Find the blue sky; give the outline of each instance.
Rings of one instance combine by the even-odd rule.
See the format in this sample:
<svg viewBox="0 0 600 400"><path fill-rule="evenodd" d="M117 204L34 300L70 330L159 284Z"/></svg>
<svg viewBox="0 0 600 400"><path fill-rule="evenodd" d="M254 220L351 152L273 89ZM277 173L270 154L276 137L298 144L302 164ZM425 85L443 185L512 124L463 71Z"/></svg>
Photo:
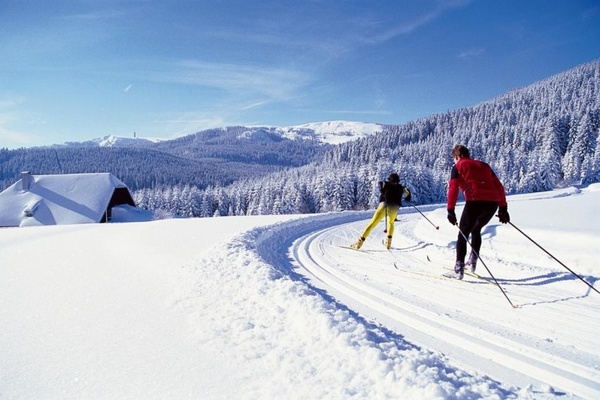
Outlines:
<svg viewBox="0 0 600 400"><path fill-rule="evenodd" d="M121 0L0 0L0 147L13 148L87 140L111 134L128 137L174 138L210 128L237 125L288 126L320 121L341 120L398 124L436 113L471 106L600 57L600 2L596 0L387 0L269 0L171 1Z"/></svg>

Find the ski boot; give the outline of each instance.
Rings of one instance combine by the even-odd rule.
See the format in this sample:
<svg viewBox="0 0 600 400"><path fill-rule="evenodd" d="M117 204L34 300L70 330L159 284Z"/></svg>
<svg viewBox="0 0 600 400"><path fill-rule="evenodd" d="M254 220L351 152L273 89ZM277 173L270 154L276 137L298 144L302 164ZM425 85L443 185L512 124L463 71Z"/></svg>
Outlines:
<svg viewBox="0 0 600 400"><path fill-rule="evenodd" d="M385 241L385 245L386 249L390 249L392 242L392 236L387 236L387 239Z"/></svg>
<svg viewBox="0 0 600 400"><path fill-rule="evenodd" d="M465 266L464 262L460 261L456 261L455 268L454 266L455 277L460 280L462 280L464 276L464 266Z"/></svg>
<svg viewBox="0 0 600 400"><path fill-rule="evenodd" d="M365 238L361 237L357 242L350 245L350 247L357 250L361 248L365 240Z"/></svg>
<svg viewBox="0 0 600 400"><path fill-rule="evenodd" d="M476 268L477 261L478 259L477 255L473 252L471 252L467 261L465 264L465 265L469 267L469 270L473 273L475 272Z"/></svg>

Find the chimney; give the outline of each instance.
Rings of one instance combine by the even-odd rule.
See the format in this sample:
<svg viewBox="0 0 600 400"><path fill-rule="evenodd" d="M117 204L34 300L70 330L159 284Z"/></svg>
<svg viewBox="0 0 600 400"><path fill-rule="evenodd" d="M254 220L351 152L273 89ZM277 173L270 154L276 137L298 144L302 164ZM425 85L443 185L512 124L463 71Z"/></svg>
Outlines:
<svg viewBox="0 0 600 400"><path fill-rule="evenodd" d="M22 171L21 174L22 190L24 191L28 191L30 187L33 182L33 177L29 171Z"/></svg>

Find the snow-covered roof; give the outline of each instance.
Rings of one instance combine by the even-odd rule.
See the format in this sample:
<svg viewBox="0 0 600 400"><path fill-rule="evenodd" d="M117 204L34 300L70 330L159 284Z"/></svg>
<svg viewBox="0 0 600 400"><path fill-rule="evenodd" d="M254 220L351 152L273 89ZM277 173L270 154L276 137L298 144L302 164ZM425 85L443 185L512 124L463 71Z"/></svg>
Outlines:
<svg viewBox="0 0 600 400"><path fill-rule="evenodd" d="M124 203L134 205L132 198L125 184L113 175L109 173L70 174L52 175L32 175L24 172L20 180L0 193L0 227L93 223L103 222L106 218L105 213L114 205Z"/></svg>

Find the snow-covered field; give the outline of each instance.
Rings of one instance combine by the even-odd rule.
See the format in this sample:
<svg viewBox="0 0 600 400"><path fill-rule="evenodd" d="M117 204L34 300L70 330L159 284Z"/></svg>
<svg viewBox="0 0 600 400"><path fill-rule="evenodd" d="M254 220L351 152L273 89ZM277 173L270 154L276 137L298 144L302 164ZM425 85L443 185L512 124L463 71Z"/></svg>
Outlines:
<svg viewBox="0 0 600 400"><path fill-rule="evenodd" d="M354 241L372 212L349 212L310 216L225 217L210 219L181 219L141 222L0 229L0 399L435 399L516 398L547 399L600 398L600 296L509 225L500 225L495 218L485 230L481 256L516 308L512 307L496 285L467 275L462 282L441 277L453 263L453 247L458 231L445 220L445 206L419 207L439 231L410 206L401 209L392 251L382 249L383 227L374 231L361 252L339 247ZM572 188L543 193L509 197L509 211L515 224L600 291L600 248L600 184L580 190ZM127 220L130 214L115 212L115 219ZM486 278L490 276L481 263L477 271Z"/></svg>

